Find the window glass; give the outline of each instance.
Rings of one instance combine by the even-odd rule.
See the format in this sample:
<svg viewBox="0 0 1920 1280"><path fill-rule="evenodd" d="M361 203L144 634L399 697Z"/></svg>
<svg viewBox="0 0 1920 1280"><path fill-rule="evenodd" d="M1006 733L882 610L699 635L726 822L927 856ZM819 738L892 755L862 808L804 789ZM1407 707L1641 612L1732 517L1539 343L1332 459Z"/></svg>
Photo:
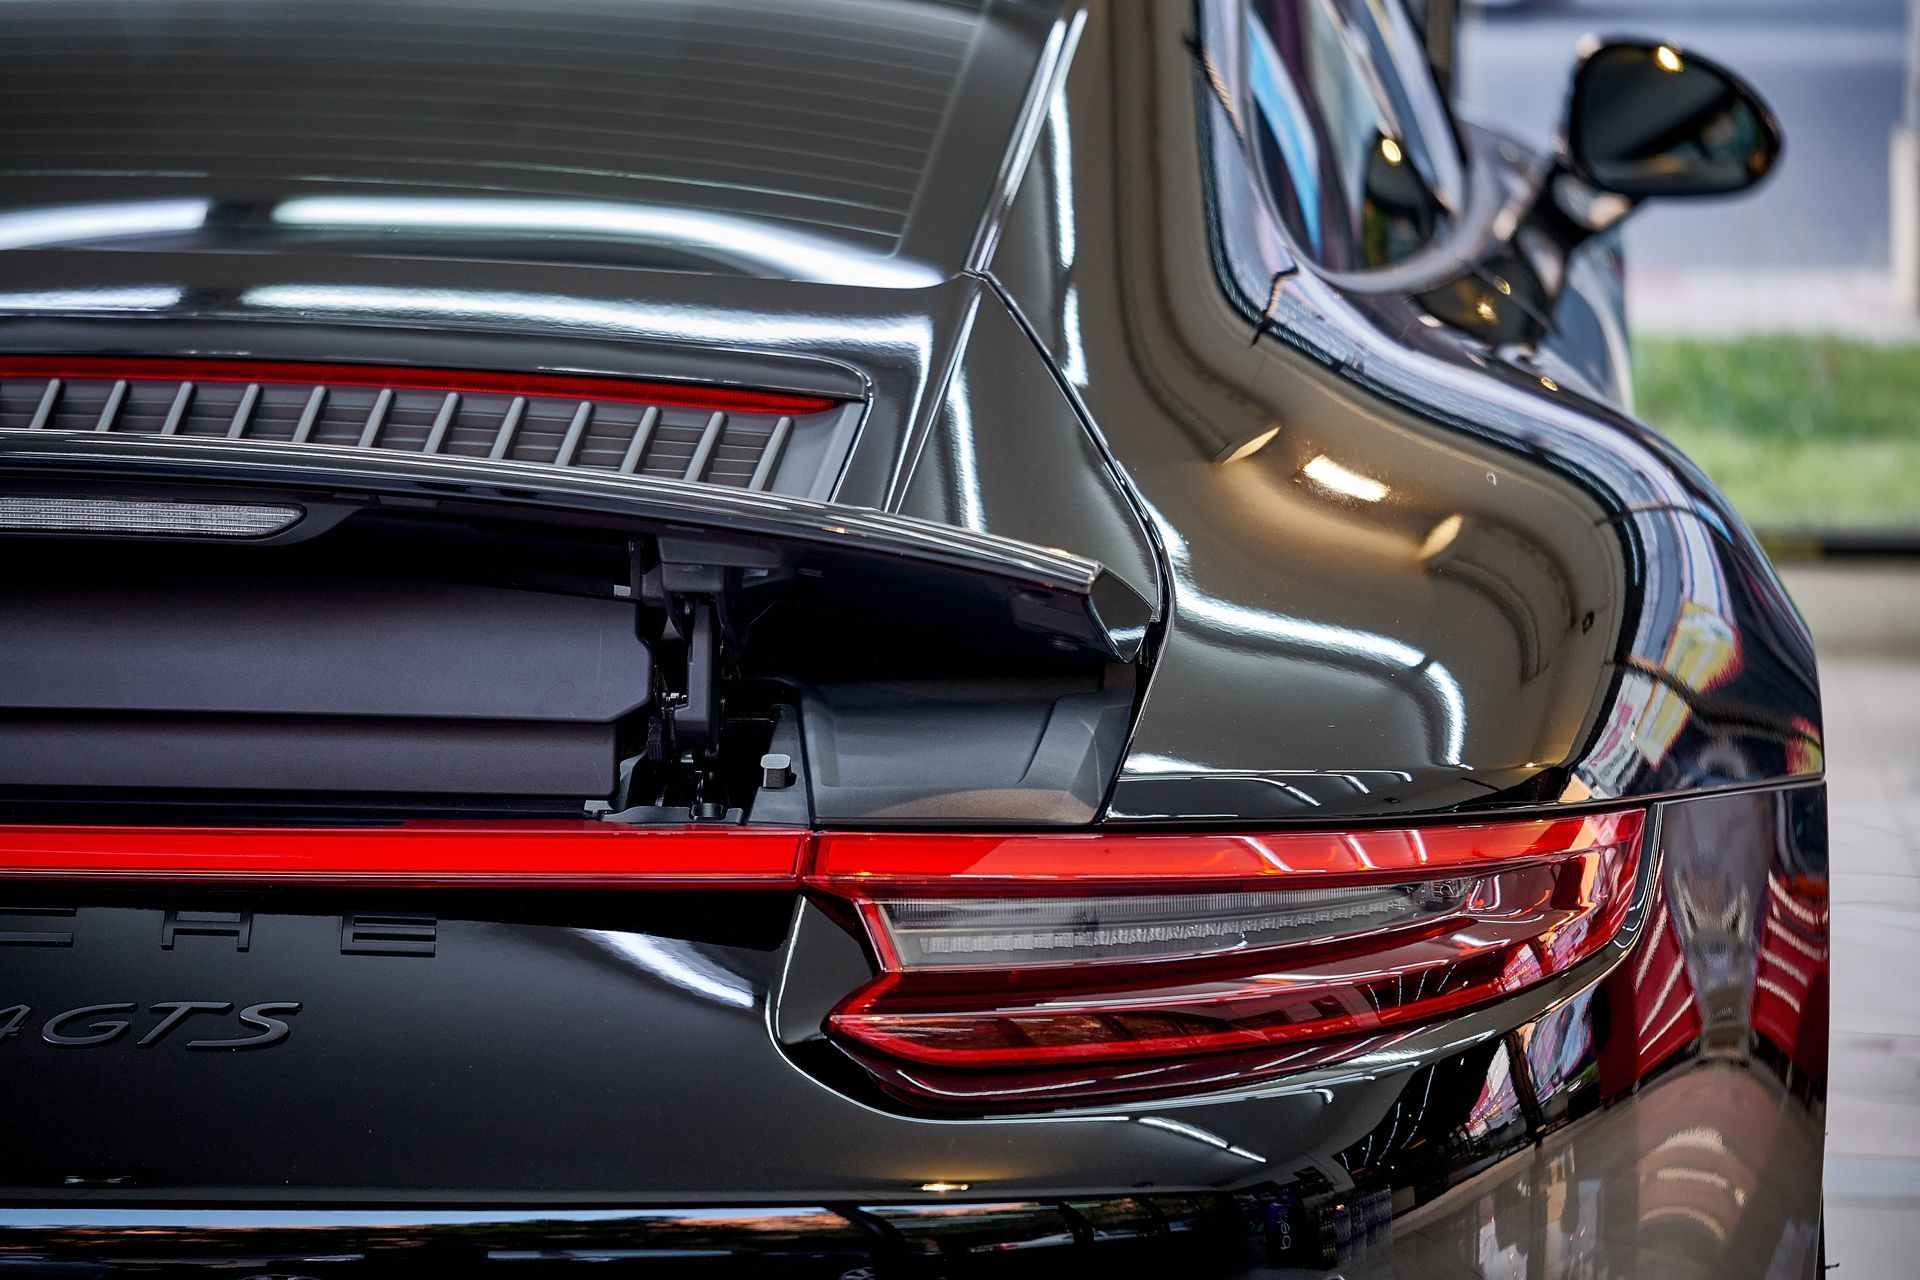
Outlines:
<svg viewBox="0 0 1920 1280"><path fill-rule="evenodd" d="M0 32L0 250L112 242L122 247L244 249L600 264L897 287L934 285L962 265L975 228L963 208L984 201L1019 106L1018 94L993 89L998 77L1022 81L1027 22L972 3L877 4L830 0L458 0L390 0L350 6L198 0L30 0L6 4Z"/></svg>
<svg viewBox="0 0 1920 1280"><path fill-rule="evenodd" d="M1333 270L1352 271L1388 266L1420 250L1444 233L1458 204L1463 163L1419 41L1397 0L1248 0L1246 63L1256 155L1285 226L1306 256Z"/></svg>

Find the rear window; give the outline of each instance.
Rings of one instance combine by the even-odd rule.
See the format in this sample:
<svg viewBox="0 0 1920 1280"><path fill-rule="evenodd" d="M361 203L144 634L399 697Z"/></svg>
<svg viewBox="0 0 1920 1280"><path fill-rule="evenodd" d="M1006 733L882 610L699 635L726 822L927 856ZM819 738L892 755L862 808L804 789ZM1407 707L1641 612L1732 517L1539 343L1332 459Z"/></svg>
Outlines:
<svg viewBox="0 0 1920 1280"><path fill-rule="evenodd" d="M353 249L620 263L889 284L927 282L901 258L935 153L986 22L973 4L839 0L505 3L500 0L234 3L229 0L31 0L6 6L6 74L0 78L0 247L138 239L290 240Z"/></svg>

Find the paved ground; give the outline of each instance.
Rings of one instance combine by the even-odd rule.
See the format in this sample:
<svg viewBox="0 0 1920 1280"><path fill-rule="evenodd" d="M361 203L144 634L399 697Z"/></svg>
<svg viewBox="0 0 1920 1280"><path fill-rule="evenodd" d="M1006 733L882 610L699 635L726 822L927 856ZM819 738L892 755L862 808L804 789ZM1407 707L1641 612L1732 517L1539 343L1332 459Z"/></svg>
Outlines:
<svg viewBox="0 0 1920 1280"><path fill-rule="evenodd" d="M1831 820L1834 920L1832 1045L1827 1152L1828 1253L1840 1280L1888 1280L1920 1274L1920 562L1892 568L1827 564L1788 567L1787 582L1815 633L1821 653Z"/></svg>

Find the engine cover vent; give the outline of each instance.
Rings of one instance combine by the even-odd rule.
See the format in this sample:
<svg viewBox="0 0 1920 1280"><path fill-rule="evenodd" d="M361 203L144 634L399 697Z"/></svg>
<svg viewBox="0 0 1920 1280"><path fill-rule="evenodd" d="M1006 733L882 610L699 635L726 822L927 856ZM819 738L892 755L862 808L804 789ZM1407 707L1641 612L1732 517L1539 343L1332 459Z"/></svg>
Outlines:
<svg viewBox="0 0 1920 1280"><path fill-rule="evenodd" d="M861 405L826 397L705 385L581 376L210 360L15 357L0 360L0 430L86 432L365 449L595 470L818 498L827 497L853 438Z"/></svg>

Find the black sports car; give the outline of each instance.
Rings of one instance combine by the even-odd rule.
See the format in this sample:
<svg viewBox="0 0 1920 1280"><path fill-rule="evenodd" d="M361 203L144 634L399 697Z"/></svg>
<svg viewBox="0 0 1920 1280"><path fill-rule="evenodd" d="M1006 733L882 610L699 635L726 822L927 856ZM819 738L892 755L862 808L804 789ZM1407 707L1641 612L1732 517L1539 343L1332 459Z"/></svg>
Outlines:
<svg viewBox="0 0 1920 1280"><path fill-rule="evenodd" d="M1615 224L1643 197L1732 193L1766 175L1780 144L1767 110L1728 72L1665 43L1600 44L1575 69L1563 150L1545 157L1452 117L1432 71L1437 36L1393 0L987 1L22 0L0 23L0 1271L8 1274L1054 1276L1812 1276L1819 1250L1828 941L1820 705L1809 638L1752 535L1697 469L1628 413Z"/></svg>

